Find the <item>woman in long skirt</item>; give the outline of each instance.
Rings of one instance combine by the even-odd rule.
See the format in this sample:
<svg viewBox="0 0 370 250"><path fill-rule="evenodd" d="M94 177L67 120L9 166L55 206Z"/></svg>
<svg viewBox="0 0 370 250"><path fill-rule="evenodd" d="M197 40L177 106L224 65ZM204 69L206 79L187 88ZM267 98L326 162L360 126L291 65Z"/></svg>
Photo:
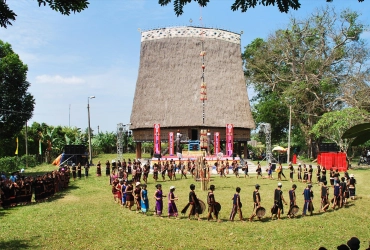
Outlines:
<svg viewBox="0 0 370 250"><path fill-rule="evenodd" d="M108 159L106 162L106 176L110 176L110 163Z"/></svg>
<svg viewBox="0 0 370 250"><path fill-rule="evenodd" d="M125 190L126 198L126 209L127 207L130 211L131 209L131 208L134 204L133 187L131 183L129 182Z"/></svg>
<svg viewBox="0 0 370 250"><path fill-rule="evenodd" d="M163 207L163 197L166 197L164 196L163 195L162 188L161 184L157 184L156 187L157 189L154 195L155 201L156 199L155 213L157 216L161 216L162 215Z"/></svg>
<svg viewBox="0 0 370 250"><path fill-rule="evenodd" d="M170 193L168 195L168 217L169 219L172 215L173 216L177 218L178 214L178 211L175 202L175 200L179 200L177 199L179 198L174 195L175 187L176 186L171 186L170 189Z"/></svg>
<svg viewBox="0 0 370 250"><path fill-rule="evenodd" d="M145 184L142 185L141 196L141 210L143 214L144 212L144 214L148 212L149 208L149 203L147 191L147 185Z"/></svg>
<svg viewBox="0 0 370 250"><path fill-rule="evenodd" d="M97 166L96 172L96 176L101 176L101 165L100 161L98 161Z"/></svg>
<svg viewBox="0 0 370 250"><path fill-rule="evenodd" d="M82 167L80 163L78 163L77 170L77 176L80 180L81 179L81 175Z"/></svg>

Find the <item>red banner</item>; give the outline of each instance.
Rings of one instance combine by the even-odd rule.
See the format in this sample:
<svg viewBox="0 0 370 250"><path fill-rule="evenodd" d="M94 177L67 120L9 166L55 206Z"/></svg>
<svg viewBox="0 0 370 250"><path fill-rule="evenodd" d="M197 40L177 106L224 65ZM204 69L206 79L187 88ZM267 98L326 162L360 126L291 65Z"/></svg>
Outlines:
<svg viewBox="0 0 370 250"><path fill-rule="evenodd" d="M232 157L233 153L233 124L226 124L226 152L227 156Z"/></svg>
<svg viewBox="0 0 370 250"><path fill-rule="evenodd" d="M173 132L169 132L169 140L168 138L169 152L170 156L173 156L174 154L174 134Z"/></svg>
<svg viewBox="0 0 370 250"><path fill-rule="evenodd" d="M161 153L161 149L160 132L160 124L154 124L154 152L155 154L159 154Z"/></svg>
<svg viewBox="0 0 370 250"><path fill-rule="evenodd" d="M214 153L217 155L220 151L220 137L219 132L215 132L214 135Z"/></svg>

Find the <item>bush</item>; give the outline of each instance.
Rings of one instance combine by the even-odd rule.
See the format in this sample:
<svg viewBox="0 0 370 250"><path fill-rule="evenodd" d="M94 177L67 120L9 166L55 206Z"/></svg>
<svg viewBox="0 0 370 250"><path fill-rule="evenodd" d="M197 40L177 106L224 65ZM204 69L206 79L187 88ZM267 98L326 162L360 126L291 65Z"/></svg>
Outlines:
<svg viewBox="0 0 370 250"><path fill-rule="evenodd" d="M19 167L18 160L19 162L18 157L2 157L4 158L0 158L0 171L7 172L13 172L17 170L18 170L18 165Z"/></svg>
<svg viewBox="0 0 370 250"><path fill-rule="evenodd" d="M7 172L14 172L23 168L26 168L26 158L28 161L28 167L33 167L37 166L37 162L36 157L35 155L27 155L29 156L24 155L20 157L16 156L10 157L6 157L0 158L0 171Z"/></svg>

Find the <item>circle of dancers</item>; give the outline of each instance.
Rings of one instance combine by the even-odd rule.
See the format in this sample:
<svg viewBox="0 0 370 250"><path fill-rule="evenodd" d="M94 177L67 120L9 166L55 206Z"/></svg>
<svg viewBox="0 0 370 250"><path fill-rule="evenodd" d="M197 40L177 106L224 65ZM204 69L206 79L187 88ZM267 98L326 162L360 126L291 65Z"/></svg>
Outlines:
<svg viewBox="0 0 370 250"><path fill-rule="evenodd" d="M338 169L330 169L329 174L329 179L332 189L332 195L327 181L325 167L317 166L316 171L309 165L299 163L296 170L291 163L288 167L290 181L292 182L297 169L297 177L299 182L306 183L306 186L301 194L303 198L301 218L308 215L312 216L314 209L313 203L314 193L312 189L314 180L313 176L316 175L316 182L320 187L320 207L319 212L325 212L329 209L338 209L343 207L347 203L349 199L354 200L356 196L356 180L353 174L349 175L346 171L341 178ZM110 165L108 160L106 164L106 175L110 177L110 183L112 186L112 193L116 202L130 210L135 207L136 212L146 214L149 210L149 197L147 189L148 174L150 170L150 166L148 161L142 168L140 161L130 160L126 163L124 159L123 162L112 163L112 173L110 174ZM181 210L181 214L187 215L188 220L194 218L201 221L200 214L204 214L208 205L207 221L220 221L219 214L222 206L216 200L215 195L216 185L210 185L207 197L207 206L202 200L198 198L195 192L195 185L191 183L189 193L188 202L185 207ZM299 216L298 213L299 209L297 197L297 185L293 183L285 200L283 190L283 184L279 182L273 194L274 199L271 209L271 219L275 219L280 220L284 212L284 205L287 206L287 218L295 218ZM163 213L164 205L163 200L167 200L168 213L167 214L168 218L175 217L177 220L179 213L176 204L178 198L175 194L176 189L174 185L167 190L162 190L162 184L155 184L156 189L153 196L155 202L154 209L154 215L163 219ZM176 180L176 172L181 173L181 177L187 178L186 176L187 172L193 175L195 166L193 162L189 161L188 166L180 161L178 166L173 160L157 164L156 162L153 167L153 178L156 183L160 172L164 181L167 172L169 180ZM261 204L260 184L256 184L252 194L253 200L253 211L251 215L247 220L252 222L256 217L260 220L265 216L266 210ZM233 222L237 213L240 221L245 221L242 213L241 188L236 186L235 193L231 196L232 204L229 220ZM259 162L256 171L258 177L273 180L273 175L272 164L270 164L266 170L268 177L262 176L262 170ZM222 166L227 166L228 162L222 163L221 161L219 169L216 162L215 166L221 178L228 172ZM281 177L285 177L281 164L275 169L278 176L278 181L281 181ZM251 178L248 174L248 165L246 164L241 168L247 177ZM239 167L236 167L233 161L232 166L233 171L239 171ZM132 175L132 180L128 181L129 175ZM239 179L239 174L234 175ZM329 195L333 196L330 200Z"/></svg>

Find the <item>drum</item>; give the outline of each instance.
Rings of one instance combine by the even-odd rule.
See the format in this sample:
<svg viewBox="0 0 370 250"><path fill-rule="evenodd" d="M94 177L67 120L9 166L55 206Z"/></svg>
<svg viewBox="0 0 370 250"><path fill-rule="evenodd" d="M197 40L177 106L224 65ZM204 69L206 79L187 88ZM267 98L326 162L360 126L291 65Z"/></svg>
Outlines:
<svg viewBox="0 0 370 250"><path fill-rule="evenodd" d="M266 212L265 208L261 207L257 208L256 212L256 216L259 218L260 218L264 217Z"/></svg>
<svg viewBox="0 0 370 250"><path fill-rule="evenodd" d="M298 213L299 209L300 208L296 205L292 206L292 207L290 211L290 214L295 215Z"/></svg>

